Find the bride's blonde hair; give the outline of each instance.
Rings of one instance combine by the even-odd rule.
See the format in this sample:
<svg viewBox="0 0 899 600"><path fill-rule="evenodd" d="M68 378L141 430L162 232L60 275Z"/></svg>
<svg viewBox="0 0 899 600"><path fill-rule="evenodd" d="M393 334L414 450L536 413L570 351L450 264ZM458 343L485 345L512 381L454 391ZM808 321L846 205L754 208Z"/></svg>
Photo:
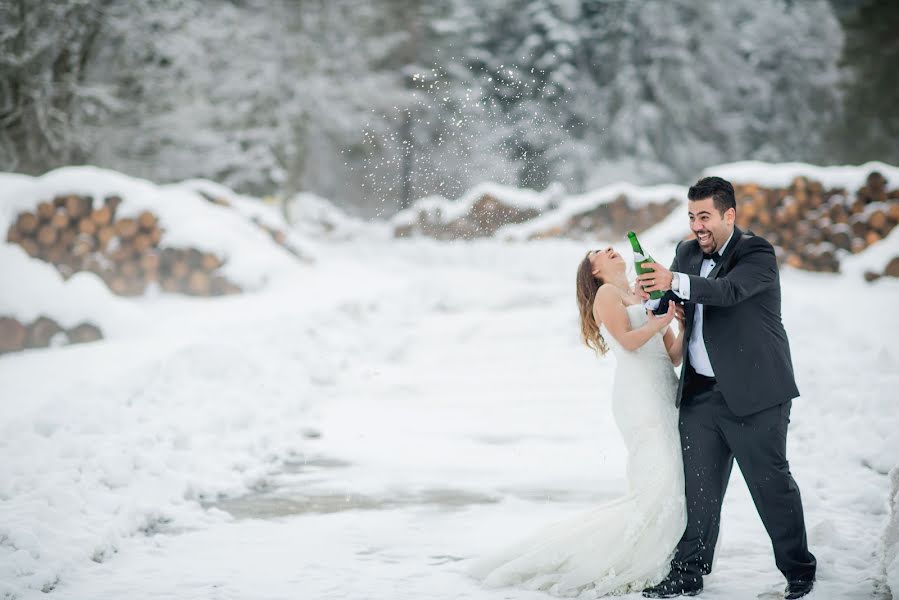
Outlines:
<svg viewBox="0 0 899 600"><path fill-rule="evenodd" d="M601 356L608 352L608 347L600 331L593 313L594 300L598 290L604 281L593 274L588 252L580 264L577 271L576 292L580 321L582 342Z"/></svg>

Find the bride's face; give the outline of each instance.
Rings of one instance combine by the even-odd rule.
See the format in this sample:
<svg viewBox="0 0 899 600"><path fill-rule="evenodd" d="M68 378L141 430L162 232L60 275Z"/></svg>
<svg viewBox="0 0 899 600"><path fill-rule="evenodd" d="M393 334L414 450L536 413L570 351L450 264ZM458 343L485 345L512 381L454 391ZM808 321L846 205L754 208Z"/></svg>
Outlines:
<svg viewBox="0 0 899 600"><path fill-rule="evenodd" d="M595 277L607 278L611 275L625 271L625 263L623 258L610 247L600 250L591 250L587 255L590 261L592 268L592 272Z"/></svg>

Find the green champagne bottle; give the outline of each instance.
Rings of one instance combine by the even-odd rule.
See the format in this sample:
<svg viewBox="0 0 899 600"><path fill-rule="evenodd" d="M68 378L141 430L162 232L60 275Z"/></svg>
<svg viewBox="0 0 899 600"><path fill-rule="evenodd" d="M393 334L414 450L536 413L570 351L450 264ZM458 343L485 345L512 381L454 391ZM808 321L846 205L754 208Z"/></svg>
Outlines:
<svg viewBox="0 0 899 600"><path fill-rule="evenodd" d="M643 264L651 262L655 262L652 257L645 253L640 244L635 233L631 230L627 235L631 244L634 254L634 260L637 274L640 275L652 271L643 267ZM660 299L664 294L663 292L658 290L650 293L650 299Z"/></svg>

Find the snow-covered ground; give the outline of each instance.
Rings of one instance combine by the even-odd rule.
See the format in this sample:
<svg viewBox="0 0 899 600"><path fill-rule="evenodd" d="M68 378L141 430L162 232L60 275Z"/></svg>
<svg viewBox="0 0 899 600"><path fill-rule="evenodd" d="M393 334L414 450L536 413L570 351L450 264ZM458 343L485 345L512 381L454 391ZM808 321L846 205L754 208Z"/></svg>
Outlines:
<svg viewBox="0 0 899 600"><path fill-rule="evenodd" d="M579 343L574 296L574 271L587 246L572 241L439 243L426 240L390 241L380 235L315 245L316 265L292 270L252 294L212 299L153 296L128 302L109 339L91 344L0 356L0 597L81 599L158 598L268 599L285 598L548 598L544 594L513 589L487 590L463 575L467 560L555 520L584 510L624 492L624 451L608 405L615 358L598 359ZM793 472L802 490L812 551L819 557L819 581L812 599L887 599L882 542L889 518L890 470L899 464L898 353L895 343L899 281L884 279L866 285L857 274L815 274L785 269L782 274L784 312L802 397L794 402L788 449ZM711 599L775 598L784 585L746 487L736 469L725 505L722 552L703 597ZM679 226L674 217L640 238L657 259L669 262Z"/></svg>

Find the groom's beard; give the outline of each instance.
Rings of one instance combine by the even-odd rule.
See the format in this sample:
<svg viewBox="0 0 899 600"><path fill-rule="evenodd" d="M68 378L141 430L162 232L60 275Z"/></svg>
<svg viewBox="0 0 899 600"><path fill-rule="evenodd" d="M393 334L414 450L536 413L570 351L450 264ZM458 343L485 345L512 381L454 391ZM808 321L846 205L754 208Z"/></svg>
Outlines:
<svg viewBox="0 0 899 600"><path fill-rule="evenodd" d="M700 247L705 253L710 254L714 253L718 248L718 243L715 236L712 232L708 231L706 232L694 232L699 242ZM709 235L708 240L705 245L700 238L700 234L707 234Z"/></svg>

